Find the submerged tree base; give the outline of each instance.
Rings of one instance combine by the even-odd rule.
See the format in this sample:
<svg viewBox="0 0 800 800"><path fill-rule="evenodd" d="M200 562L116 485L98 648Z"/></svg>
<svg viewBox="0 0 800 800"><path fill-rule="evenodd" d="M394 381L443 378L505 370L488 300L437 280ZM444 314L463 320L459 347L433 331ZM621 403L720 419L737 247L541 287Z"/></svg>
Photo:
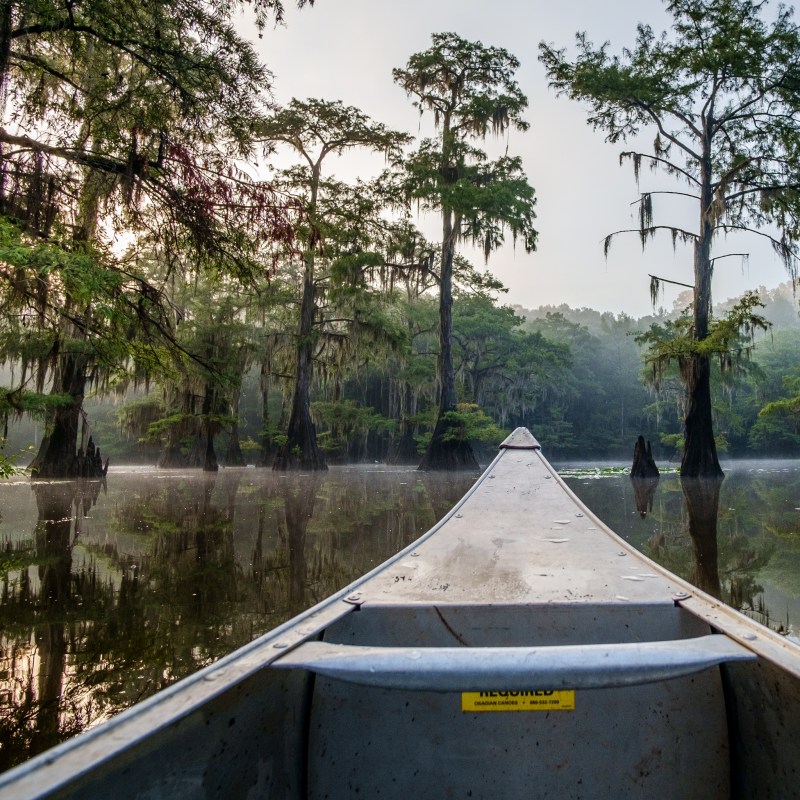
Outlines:
<svg viewBox="0 0 800 800"><path fill-rule="evenodd" d="M680 478L697 479L720 480L724 477L724 473L715 455L710 458L697 460L684 458L680 470Z"/></svg>
<svg viewBox="0 0 800 800"><path fill-rule="evenodd" d="M317 456L291 452L285 452L282 447L276 456L272 467L274 471L324 471L328 469L324 456L319 452Z"/></svg>
<svg viewBox="0 0 800 800"><path fill-rule="evenodd" d="M325 456L317 444L314 426L309 417L292 437L291 422L289 441L285 444L279 447L273 463L273 471L324 471L328 469Z"/></svg>
<svg viewBox="0 0 800 800"><path fill-rule="evenodd" d="M75 454L69 455L59 451L58 442L53 443L53 437L46 437L43 441L37 456L29 466L32 479L74 479L78 478L95 479L104 478L107 474L110 459L103 460L99 448L95 446L90 436L85 452L82 446Z"/></svg>
<svg viewBox="0 0 800 800"><path fill-rule="evenodd" d="M708 427L695 432L690 425L687 417L686 428L686 440L680 470L680 478L719 480L724 478L724 473L720 465L712 430Z"/></svg>
<svg viewBox="0 0 800 800"><path fill-rule="evenodd" d="M660 473L653 457L651 444L649 439L646 443L643 436L639 435L634 449L630 477L634 491L637 510L642 518L646 517L648 513L652 512L655 495L660 477Z"/></svg>
<svg viewBox="0 0 800 800"><path fill-rule="evenodd" d="M440 415L435 427L431 441L418 469L424 471L440 470L445 471L477 471L479 466L469 441L456 436L458 425L449 420L445 413Z"/></svg>
<svg viewBox="0 0 800 800"><path fill-rule="evenodd" d="M632 465L630 475L632 479L647 479L658 478L660 474L653 457L651 444L648 440L645 444L644 436L639 435L634 449Z"/></svg>

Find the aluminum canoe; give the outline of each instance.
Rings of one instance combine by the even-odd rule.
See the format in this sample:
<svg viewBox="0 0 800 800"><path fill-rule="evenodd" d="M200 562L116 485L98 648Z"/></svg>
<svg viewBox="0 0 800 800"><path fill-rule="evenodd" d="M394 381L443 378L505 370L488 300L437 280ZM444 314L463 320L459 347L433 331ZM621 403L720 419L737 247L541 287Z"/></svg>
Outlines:
<svg viewBox="0 0 800 800"><path fill-rule="evenodd" d="M272 798L276 800L371 798L572 798L779 799L800 796L800 648L646 559L601 523L565 486L528 430L518 429L502 445L498 456L464 498L424 537L349 587L227 657L110 720L0 776L1 798L113 798Z"/></svg>

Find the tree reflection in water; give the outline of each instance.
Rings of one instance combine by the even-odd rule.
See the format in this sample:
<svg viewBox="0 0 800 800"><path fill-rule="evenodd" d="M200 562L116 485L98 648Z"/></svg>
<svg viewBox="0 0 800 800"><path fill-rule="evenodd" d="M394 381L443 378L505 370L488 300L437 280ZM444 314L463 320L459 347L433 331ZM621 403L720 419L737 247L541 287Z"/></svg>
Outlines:
<svg viewBox="0 0 800 800"><path fill-rule="evenodd" d="M634 492L637 511L643 519L652 511L656 493L660 478L658 477L636 478L631 475L631 482Z"/></svg>
<svg viewBox="0 0 800 800"><path fill-rule="evenodd" d="M82 619L96 606L103 606L112 593L109 586L99 585L92 570L83 566L73 570L73 547L81 532L82 519L96 502L105 481L81 481L31 485L36 498L37 516L32 538L15 544L7 541L5 549L11 565L19 567L17 580L11 584L8 570L4 572L2 600L3 702L0 708L0 768L5 769L18 761L20 752L39 752L78 732L92 720L92 704L83 686L67 678L73 667L68 662L68 652L83 624Z"/></svg>
<svg viewBox="0 0 800 800"><path fill-rule="evenodd" d="M694 585L718 599L722 599L722 590L720 582L718 565L717 524L722 479L681 478L680 483L683 494L688 533L692 544L693 560L689 570L689 578ZM642 519L653 511L659 478L631 478L637 511ZM653 542L655 549L660 546Z"/></svg>
<svg viewBox="0 0 800 800"><path fill-rule="evenodd" d="M421 535L465 493L477 476L335 468L322 475L276 475L264 470L230 469L214 474L191 471L109 473L107 490L101 482L71 482L0 485L4 517L0 522L3 585L0 606L2 661L0 668L0 769L5 769L107 717L210 663L345 586ZM37 517L26 516L23 494L33 486Z"/></svg>
<svg viewBox="0 0 800 800"><path fill-rule="evenodd" d="M726 467L725 481L680 478L674 473L662 474L660 482L630 479L619 470L561 468L566 479L575 492L610 527L657 562L735 608L780 631L797 630L800 619L800 516L797 499L800 495L800 462L734 462Z"/></svg>
<svg viewBox="0 0 800 800"><path fill-rule="evenodd" d="M722 478L681 478L681 485L686 505L689 534L693 545L694 563L690 580L694 585L718 599L722 599L722 589L719 575L718 558L717 526Z"/></svg>

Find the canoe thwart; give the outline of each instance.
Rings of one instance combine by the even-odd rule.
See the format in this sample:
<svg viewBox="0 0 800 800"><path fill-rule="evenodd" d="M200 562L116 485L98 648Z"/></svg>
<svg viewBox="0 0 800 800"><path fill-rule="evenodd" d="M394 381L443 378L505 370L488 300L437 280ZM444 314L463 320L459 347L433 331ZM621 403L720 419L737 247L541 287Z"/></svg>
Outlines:
<svg viewBox="0 0 800 800"><path fill-rule="evenodd" d="M518 427L499 445L499 449L520 449L541 450L541 446L527 428L522 427Z"/></svg>
<svg viewBox="0 0 800 800"><path fill-rule="evenodd" d="M508 691L609 688L638 685L682 677L728 661L755 660L757 655L724 635L713 634L696 638L651 642L530 647L426 648L357 646L320 642L305 642L273 663L274 668L303 669L348 682L375 687L421 691L458 692L493 690Z"/></svg>

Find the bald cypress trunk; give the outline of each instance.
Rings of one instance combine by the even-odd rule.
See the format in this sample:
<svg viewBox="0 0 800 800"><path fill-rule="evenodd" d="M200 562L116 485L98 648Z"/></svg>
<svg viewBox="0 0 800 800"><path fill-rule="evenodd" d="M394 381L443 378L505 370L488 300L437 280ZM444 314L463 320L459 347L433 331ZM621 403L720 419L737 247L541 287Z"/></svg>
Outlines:
<svg viewBox="0 0 800 800"><path fill-rule="evenodd" d="M718 460L714 436L710 382L711 369L708 356L693 352L681 367L681 375L687 389L688 403L685 421L685 443L680 473L683 478L718 478L724 475ZM713 205L713 195L711 185L710 131L713 124L713 117L710 113L706 122L705 156L701 164L701 205L700 234L695 242L694 259L694 277L695 281L693 317L695 341L699 343L708 337L712 304L711 283L713 272L711 249L714 234Z"/></svg>
<svg viewBox="0 0 800 800"><path fill-rule="evenodd" d="M82 413L86 387L92 368L92 360L88 351L90 347L86 330L79 322L66 324L66 332L60 336L55 357L55 368L51 394L70 397L71 401L68 405L55 407L49 414L45 436L30 467L33 476L50 478L101 477L104 471L98 470L88 463L83 452L79 450L79 438L82 425ZM81 188L73 242L75 250L88 250L97 228L99 208L107 180L104 176L89 170ZM65 300L65 308L74 313L75 319L89 318L92 313L91 307L78 307L73 298L68 295Z"/></svg>
<svg viewBox="0 0 800 800"><path fill-rule="evenodd" d="M317 445L315 429L310 410L310 389L313 365L313 327L315 306L313 268L307 264L302 302L296 367L297 371L286 443L279 448L273 466L273 470L326 470L327 466L324 455Z"/></svg>
<svg viewBox="0 0 800 800"><path fill-rule="evenodd" d="M707 356L693 355L690 362L684 370L688 394L688 407L685 419L685 441L680 473L684 478L719 478L724 476L718 458L713 429L711 393L710 388L710 362Z"/></svg>
<svg viewBox="0 0 800 800"><path fill-rule="evenodd" d="M443 237L439 308L439 342L440 348L438 360L439 402L438 416L430 443L419 467L420 470L478 470L478 464L469 442L452 435L457 425L448 418L448 413L457 411L457 399L452 352L452 276L455 239L458 231L454 227L452 210L445 208L443 212Z"/></svg>
<svg viewBox="0 0 800 800"><path fill-rule="evenodd" d="M47 425L47 430L37 453L29 468L33 478L66 478L77 477L81 470L77 451L82 419L82 408L87 377L88 359L83 353L60 355L53 383L52 394L68 396L71 400L70 404L52 409Z"/></svg>
<svg viewBox="0 0 800 800"><path fill-rule="evenodd" d="M216 424L212 422L212 414L214 410L215 391L212 384L209 381L206 386L202 412L204 422L203 426L204 440L203 470L209 472L216 472L219 468L214 445L214 441L216 430Z"/></svg>
<svg viewBox="0 0 800 800"><path fill-rule="evenodd" d="M238 388L233 391L233 395L231 401L231 412L233 420L229 434L227 446L223 464L227 467L246 466L246 460L242 452L239 431L239 406L241 393L241 389Z"/></svg>
<svg viewBox="0 0 800 800"><path fill-rule="evenodd" d="M416 403L411 385L406 382L401 386L402 400L400 415L401 434L396 444L392 458L392 463L415 463L419 457L416 440L414 434L414 424L410 419L416 411Z"/></svg>

